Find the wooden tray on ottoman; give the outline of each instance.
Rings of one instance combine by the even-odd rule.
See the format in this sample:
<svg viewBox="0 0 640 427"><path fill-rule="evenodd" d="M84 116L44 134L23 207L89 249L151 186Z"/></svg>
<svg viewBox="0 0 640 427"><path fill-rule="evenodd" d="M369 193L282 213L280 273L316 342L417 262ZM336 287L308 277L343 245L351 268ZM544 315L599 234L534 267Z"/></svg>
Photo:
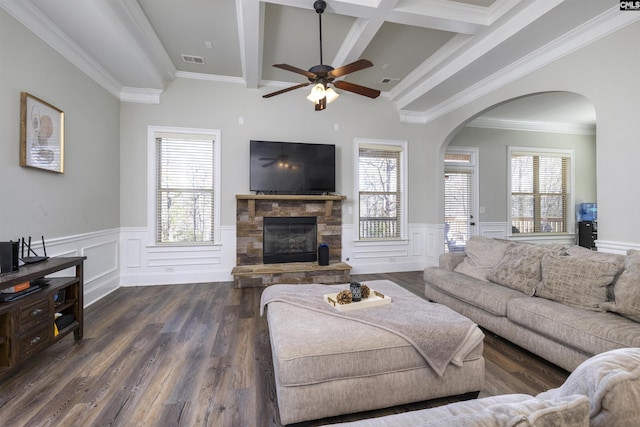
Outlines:
<svg viewBox="0 0 640 427"><path fill-rule="evenodd" d="M372 307L391 303L391 297L385 295L371 289L369 298L363 298L359 301L346 304L337 304L337 297L338 293L326 294L323 296L325 301L339 311L348 311Z"/></svg>

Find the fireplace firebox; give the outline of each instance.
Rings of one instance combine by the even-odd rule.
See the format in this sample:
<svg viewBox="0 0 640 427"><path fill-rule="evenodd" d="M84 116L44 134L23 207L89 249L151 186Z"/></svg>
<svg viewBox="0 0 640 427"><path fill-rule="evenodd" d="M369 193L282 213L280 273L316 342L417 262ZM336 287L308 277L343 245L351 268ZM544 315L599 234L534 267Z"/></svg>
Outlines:
<svg viewBox="0 0 640 427"><path fill-rule="evenodd" d="M264 217L263 222L263 263L267 264L297 262L313 262L317 261L317 217Z"/></svg>

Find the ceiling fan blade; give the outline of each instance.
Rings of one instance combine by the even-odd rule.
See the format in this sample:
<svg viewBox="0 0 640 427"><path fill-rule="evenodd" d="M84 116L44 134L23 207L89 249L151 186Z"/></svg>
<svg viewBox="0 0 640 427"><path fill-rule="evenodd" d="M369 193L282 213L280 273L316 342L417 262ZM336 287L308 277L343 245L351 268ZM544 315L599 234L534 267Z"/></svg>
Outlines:
<svg viewBox="0 0 640 427"><path fill-rule="evenodd" d="M311 72L286 64L274 64L273 66L284 70L300 74L305 76L308 78L312 79L316 79L317 75Z"/></svg>
<svg viewBox="0 0 640 427"><path fill-rule="evenodd" d="M337 78L347 74L361 70L367 68L372 67L373 63L370 61L365 59L361 59L351 63L343 66L333 70L328 73L329 76Z"/></svg>
<svg viewBox="0 0 640 427"><path fill-rule="evenodd" d="M263 98L268 98L284 93L300 88L307 86L311 84L310 82L306 83L303 83L277 91L264 95L263 94Z"/></svg>
<svg viewBox="0 0 640 427"><path fill-rule="evenodd" d="M334 81L333 83L335 87L344 90L372 98L376 98L380 95L380 91L352 83L344 81Z"/></svg>

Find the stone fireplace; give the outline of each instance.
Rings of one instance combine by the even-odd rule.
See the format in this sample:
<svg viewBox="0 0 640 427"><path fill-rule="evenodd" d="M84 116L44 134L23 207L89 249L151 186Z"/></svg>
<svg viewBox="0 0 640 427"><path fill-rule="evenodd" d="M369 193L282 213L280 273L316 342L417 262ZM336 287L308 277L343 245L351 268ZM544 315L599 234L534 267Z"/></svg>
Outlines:
<svg viewBox="0 0 640 427"><path fill-rule="evenodd" d="M350 281L350 273L351 267L341 261L342 253L342 202L345 196L259 195L237 195L236 228L237 247L236 256L236 266L232 271L235 287L259 287L277 283L346 283ZM294 261L271 263L263 259L265 226L270 227L270 222L276 223L281 244L289 238L283 237L282 223L295 223L283 228L296 229L300 224L315 221L316 239L310 246L303 247L304 251L314 257L312 261ZM329 244L329 266L319 266L315 258L317 247L321 243ZM300 245L300 238L296 236L292 246ZM268 253L271 248L266 248Z"/></svg>

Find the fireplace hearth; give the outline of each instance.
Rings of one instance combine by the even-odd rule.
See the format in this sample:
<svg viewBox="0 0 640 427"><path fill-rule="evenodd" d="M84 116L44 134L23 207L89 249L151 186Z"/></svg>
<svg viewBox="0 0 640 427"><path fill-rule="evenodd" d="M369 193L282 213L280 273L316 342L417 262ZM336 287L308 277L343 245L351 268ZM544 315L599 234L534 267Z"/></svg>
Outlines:
<svg viewBox="0 0 640 427"><path fill-rule="evenodd" d="M317 254L316 250L317 240L317 217L265 217L263 220L263 263L266 264L296 262L313 262L317 261Z"/></svg>

